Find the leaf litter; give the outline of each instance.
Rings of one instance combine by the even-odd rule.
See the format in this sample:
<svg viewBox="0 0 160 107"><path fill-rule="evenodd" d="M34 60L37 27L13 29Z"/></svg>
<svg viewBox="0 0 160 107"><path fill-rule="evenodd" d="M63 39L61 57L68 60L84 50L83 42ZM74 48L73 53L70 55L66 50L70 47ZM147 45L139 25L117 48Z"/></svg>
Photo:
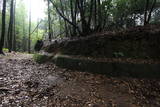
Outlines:
<svg viewBox="0 0 160 107"><path fill-rule="evenodd" d="M156 79L140 79L125 77L108 77L103 75L84 72L73 71L56 67L55 65L50 63L40 64L37 63L32 60L32 55L19 53L12 53L5 56L0 56L0 107L120 107L118 106L126 107L130 107L153 106L160 106L160 80Z"/></svg>

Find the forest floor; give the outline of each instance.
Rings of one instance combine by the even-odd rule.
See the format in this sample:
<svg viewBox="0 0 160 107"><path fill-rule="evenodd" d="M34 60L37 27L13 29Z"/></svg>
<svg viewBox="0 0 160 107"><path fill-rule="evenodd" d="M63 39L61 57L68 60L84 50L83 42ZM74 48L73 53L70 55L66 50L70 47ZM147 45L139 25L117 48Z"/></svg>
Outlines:
<svg viewBox="0 0 160 107"><path fill-rule="evenodd" d="M94 74L83 72L77 72L59 68L52 64L51 63L39 64L33 61L32 55L19 53L12 53L5 56L0 56L0 107L139 107L143 106L148 107L156 107L160 106L160 80L154 79L140 79L125 77L109 77L102 75L98 74Z"/></svg>

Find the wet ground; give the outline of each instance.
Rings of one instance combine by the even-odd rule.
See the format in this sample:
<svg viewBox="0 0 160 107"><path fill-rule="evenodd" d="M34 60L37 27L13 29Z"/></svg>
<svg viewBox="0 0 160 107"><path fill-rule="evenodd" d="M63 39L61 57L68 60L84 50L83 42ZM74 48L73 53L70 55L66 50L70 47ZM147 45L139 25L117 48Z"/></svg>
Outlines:
<svg viewBox="0 0 160 107"><path fill-rule="evenodd" d="M139 107L143 106L150 107L156 107L160 106L160 80L150 79L138 79L126 77L109 77L102 75L75 71L71 71L66 69L62 69L57 67L53 64L49 63L43 64L38 64L32 60L32 55L19 53L12 53L5 56L0 56L0 107Z"/></svg>

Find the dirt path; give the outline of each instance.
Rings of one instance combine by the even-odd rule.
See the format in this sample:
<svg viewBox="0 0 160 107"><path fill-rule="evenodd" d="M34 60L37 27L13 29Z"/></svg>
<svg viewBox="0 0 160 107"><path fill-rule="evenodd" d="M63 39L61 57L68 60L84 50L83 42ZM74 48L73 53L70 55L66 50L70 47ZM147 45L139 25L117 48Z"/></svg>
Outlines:
<svg viewBox="0 0 160 107"><path fill-rule="evenodd" d="M7 54L7 56L0 56L0 107L128 107L151 106L160 106L160 80L135 79L129 78L119 78L107 77L102 75L80 72L71 71L64 69L57 68L54 64L46 63L48 64L38 64L32 60L32 55L17 53L12 54Z"/></svg>

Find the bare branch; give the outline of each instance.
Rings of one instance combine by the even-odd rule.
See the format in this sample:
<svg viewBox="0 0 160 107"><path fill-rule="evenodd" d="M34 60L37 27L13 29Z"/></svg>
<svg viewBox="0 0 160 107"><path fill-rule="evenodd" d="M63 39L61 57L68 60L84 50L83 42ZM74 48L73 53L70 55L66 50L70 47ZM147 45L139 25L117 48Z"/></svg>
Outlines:
<svg viewBox="0 0 160 107"><path fill-rule="evenodd" d="M33 32L28 35L32 35L36 30L39 26L41 24L42 20L37 24L37 25L33 31L31 31Z"/></svg>
<svg viewBox="0 0 160 107"><path fill-rule="evenodd" d="M62 14L64 13L61 13L61 12L52 0L49 1L52 3L54 9L55 8L57 13L65 20L71 25L77 29L80 34L81 34L81 31L80 31L78 26L73 23L67 18Z"/></svg>

